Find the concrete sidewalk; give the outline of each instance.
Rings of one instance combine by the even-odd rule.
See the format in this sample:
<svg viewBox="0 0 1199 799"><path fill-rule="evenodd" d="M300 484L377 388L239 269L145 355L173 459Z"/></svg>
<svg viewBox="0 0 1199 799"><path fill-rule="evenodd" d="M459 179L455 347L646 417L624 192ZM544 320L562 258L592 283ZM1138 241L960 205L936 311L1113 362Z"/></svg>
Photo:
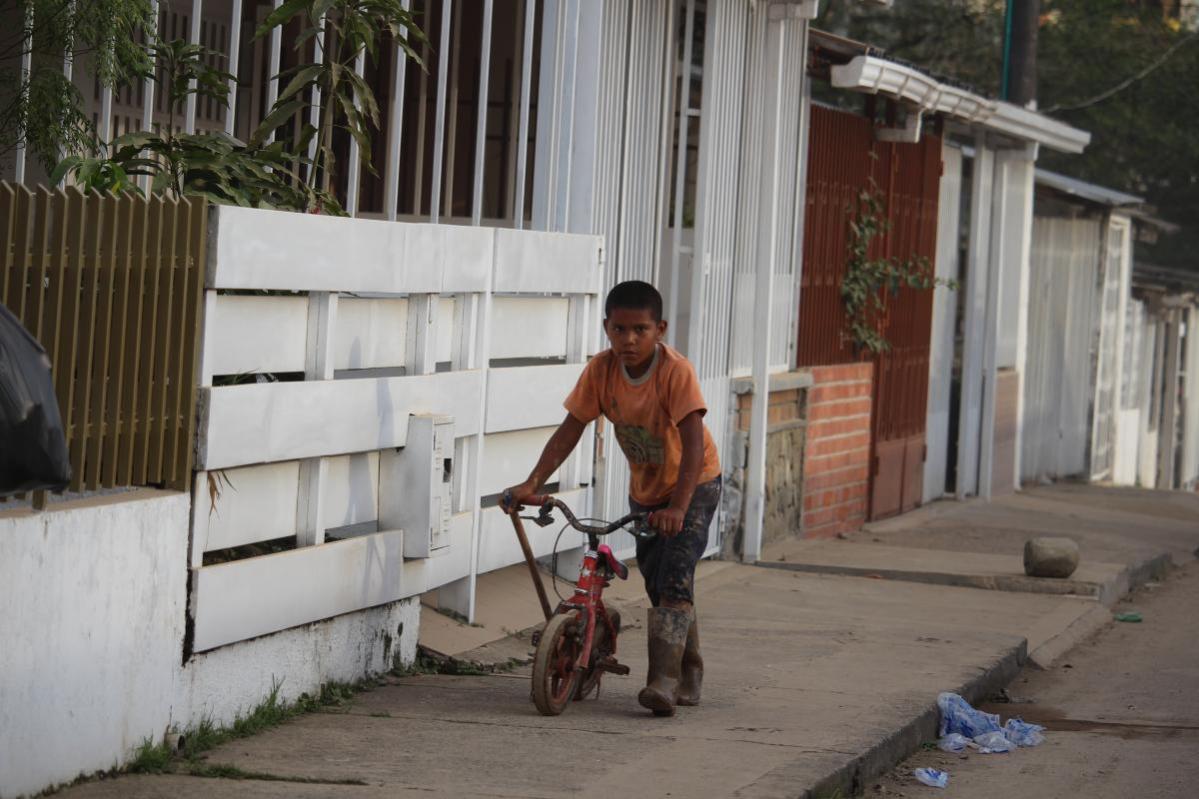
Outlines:
<svg viewBox="0 0 1199 799"><path fill-rule="evenodd" d="M935 698L943 690L958 691L973 701L1008 683L1030 651L1048 651L1108 612L1096 599L1037 592L991 590L904 580L874 579L730 564L709 565L698 586L701 632L708 671L703 704L668 719L654 719L639 708L635 698L645 674L643 612L626 601L623 611L630 626L621 638L621 659L633 668L632 677L607 677L600 697L572 705L560 718L542 718L529 700L528 670L474 677L433 675L403 678L360 696L345 710L311 714L270 732L225 745L208 753L208 763L255 773L256 779L231 780L176 776L128 777L86 784L65 792L67 797L295 797L494 796L517 797L606 796L703 796L780 797L849 795L936 735ZM1000 505L963 504L974 554L1004 555L981 547L986 529L1009 529L991 540L1016 541L1016 525L1075 519L1080 528L1105 516L1084 546L1120 568L1167 553L1181 558L1199 544L1199 514L1173 517L1109 507L1098 513L1094 497L1042 496L1039 489L996 516ZM898 533L867 531L861 544L912 548L897 524ZM935 526L936 548L951 553L952 527Z"/></svg>

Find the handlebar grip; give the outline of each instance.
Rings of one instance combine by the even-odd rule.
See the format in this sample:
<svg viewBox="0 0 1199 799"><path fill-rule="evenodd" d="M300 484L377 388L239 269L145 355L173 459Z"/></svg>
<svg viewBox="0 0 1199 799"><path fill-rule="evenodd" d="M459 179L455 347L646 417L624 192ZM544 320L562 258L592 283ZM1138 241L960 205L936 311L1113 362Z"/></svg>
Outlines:
<svg viewBox="0 0 1199 799"><path fill-rule="evenodd" d="M553 496L546 494L542 494L538 495L529 495L524 500L524 504L532 506L539 506L543 505L551 500Z"/></svg>

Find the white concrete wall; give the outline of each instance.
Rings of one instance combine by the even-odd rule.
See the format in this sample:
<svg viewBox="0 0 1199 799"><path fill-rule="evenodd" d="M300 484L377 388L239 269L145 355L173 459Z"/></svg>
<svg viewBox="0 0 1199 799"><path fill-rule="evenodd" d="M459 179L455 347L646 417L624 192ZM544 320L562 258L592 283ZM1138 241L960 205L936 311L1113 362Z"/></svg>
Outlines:
<svg viewBox="0 0 1199 799"><path fill-rule="evenodd" d="M10 511L0 521L0 694L0 797L34 793L52 784L119 764L144 737L160 737L169 724L182 657L186 595L188 495L148 491L77 503L38 514Z"/></svg>
<svg viewBox="0 0 1199 799"><path fill-rule="evenodd" d="M196 655L182 670L177 669L177 705L170 722L180 730L195 726L205 717L224 725L256 705L279 683L279 699L290 702L328 682L351 682L415 661L419 627L419 598L415 597L344 615Z"/></svg>
<svg viewBox="0 0 1199 799"><path fill-rule="evenodd" d="M47 512L9 511L0 514L0 704L0 798L32 794L84 774L121 765L146 737L158 741L169 728L186 729L206 717L223 725L258 704L278 681L282 698L290 701L331 681L353 681L413 660L419 633L419 605L416 597L334 618L208 652L183 663L190 504L188 494L145 490L120 495L51 505Z"/></svg>

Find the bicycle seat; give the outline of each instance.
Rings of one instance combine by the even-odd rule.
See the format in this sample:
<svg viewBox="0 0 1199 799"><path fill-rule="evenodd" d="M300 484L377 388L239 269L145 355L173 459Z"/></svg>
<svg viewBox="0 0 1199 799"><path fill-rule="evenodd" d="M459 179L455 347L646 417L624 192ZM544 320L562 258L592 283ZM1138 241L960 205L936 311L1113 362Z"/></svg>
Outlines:
<svg viewBox="0 0 1199 799"><path fill-rule="evenodd" d="M610 548L607 544L603 544L598 547L597 552L614 574L624 581L628 578L629 571L627 566L618 559L615 556Z"/></svg>

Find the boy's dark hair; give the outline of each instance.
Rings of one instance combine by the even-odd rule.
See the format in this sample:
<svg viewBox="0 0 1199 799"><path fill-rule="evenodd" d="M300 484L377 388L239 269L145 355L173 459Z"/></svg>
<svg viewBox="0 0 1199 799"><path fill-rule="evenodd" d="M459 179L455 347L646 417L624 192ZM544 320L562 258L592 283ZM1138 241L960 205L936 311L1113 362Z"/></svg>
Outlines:
<svg viewBox="0 0 1199 799"><path fill-rule="evenodd" d="M663 300L661 295L653 285L643 281L625 281L614 286L608 294L605 303L605 318L610 317L613 309L644 310L649 311L654 321L659 323L662 319L663 309Z"/></svg>

